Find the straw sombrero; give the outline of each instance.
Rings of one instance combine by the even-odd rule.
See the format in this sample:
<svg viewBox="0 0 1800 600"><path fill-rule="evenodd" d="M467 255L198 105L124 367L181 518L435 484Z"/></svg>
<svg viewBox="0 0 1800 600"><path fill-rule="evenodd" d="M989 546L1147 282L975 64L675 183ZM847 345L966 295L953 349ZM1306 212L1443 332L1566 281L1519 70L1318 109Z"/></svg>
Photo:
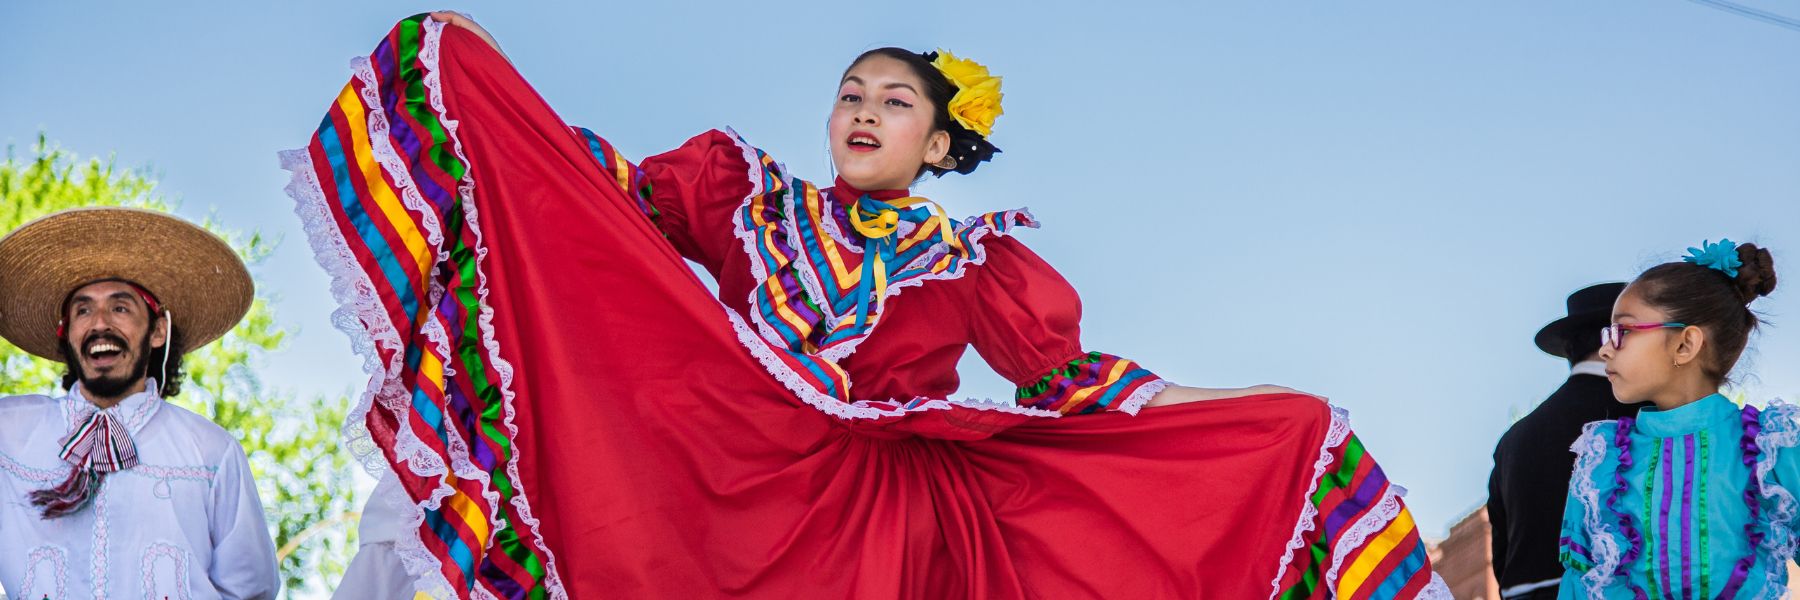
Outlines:
<svg viewBox="0 0 1800 600"><path fill-rule="evenodd" d="M0 336L32 355L62 361L57 331L63 301L75 290L89 282L117 278L137 284L155 296L166 310L171 311L190 351L222 337L246 315L254 295L252 280L240 258L224 241L196 225L164 213L132 208L107 207L65 210L34 220L0 239Z"/></svg>

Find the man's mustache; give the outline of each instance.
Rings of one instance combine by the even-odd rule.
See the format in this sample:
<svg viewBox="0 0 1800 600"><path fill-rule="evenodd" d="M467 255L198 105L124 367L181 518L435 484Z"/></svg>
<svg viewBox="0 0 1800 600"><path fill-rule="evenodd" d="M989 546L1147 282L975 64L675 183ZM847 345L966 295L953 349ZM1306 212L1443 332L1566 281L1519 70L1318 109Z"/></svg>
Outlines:
<svg viewBox="0 0 1800 600"><path fill-rule="evenodd" d="M129 347L126 341L121 337L115 334L105 333L94 333L86 337L81 346L84 352L99 342L109 342L123 349Z"/></svg>

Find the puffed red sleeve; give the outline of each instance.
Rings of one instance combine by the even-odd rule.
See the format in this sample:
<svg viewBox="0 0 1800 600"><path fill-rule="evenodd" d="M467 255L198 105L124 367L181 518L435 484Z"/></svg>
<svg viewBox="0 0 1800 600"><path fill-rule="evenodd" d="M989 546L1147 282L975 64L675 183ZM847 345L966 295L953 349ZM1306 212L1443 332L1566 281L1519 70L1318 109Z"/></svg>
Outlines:
<svg viewBox="0 0 1800 600"><path fill-rule="evenodd" d="M1084 349L1080 340L1081 303L1078 295L1071 285L1043 259L1009 236L985 241L986 262L972 272L971 303L980 308L969 315L970 339L977 352L994 370L1017 386L1016 401L1023 406L1075 415L1118 410L1134 413L1150 396L1167 385L1158 376L1134 362L1118 356Z"/></svg>

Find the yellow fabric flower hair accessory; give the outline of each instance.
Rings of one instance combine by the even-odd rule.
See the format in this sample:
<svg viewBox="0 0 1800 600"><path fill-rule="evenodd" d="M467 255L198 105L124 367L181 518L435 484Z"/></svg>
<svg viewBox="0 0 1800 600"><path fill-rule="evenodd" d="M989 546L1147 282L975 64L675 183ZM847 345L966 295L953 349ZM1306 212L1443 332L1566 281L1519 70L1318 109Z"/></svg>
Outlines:
<svg viewBox="0 0 1800 600"><path fill-rule="evenodd" d="M990 135L995 121L1003 112L1002 105L1001 78L990 74L988 68L970 59L957 57L948 51L940 49L931 64L957 87L957 91L948 104L947 109L952 118L964 127L986 137Z"/></svg>

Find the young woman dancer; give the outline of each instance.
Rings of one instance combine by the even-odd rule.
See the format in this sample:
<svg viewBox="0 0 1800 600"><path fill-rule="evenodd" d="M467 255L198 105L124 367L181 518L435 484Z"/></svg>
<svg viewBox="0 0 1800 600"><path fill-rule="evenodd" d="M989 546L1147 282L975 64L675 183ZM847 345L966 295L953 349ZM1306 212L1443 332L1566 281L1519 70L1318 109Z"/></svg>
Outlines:
<svg viewBox="0 0 1800 600"><path fill-rule="evenodd" d="M998 151L989 140L1000 105L999 81L980 65L950 54L881 49L861 55L831 87L830 143L838 177L829 187L805 182L732 132L708 131L670 152L632 163L594 132L566 125L515 71L485 32L464 18L443 14L403 20L357 70L306 148L286 155L300 212L374 373L367 403L351 429L376 469L397 477L411 515L398 552L425 585L472 597L1111 598L1408 598L1442 592L1400 496L1328 403L1278 387L1218 390L1172 386L1133 361L1082 346L1079 299L1067 281L1012 235L1037 223L1023 210L954 219L907 189L923 174L970 173ZM1010 405L955 401L957 359L970 346L1020 389ZM684 259L716 276L719 295L708 293Z"/></svg>

